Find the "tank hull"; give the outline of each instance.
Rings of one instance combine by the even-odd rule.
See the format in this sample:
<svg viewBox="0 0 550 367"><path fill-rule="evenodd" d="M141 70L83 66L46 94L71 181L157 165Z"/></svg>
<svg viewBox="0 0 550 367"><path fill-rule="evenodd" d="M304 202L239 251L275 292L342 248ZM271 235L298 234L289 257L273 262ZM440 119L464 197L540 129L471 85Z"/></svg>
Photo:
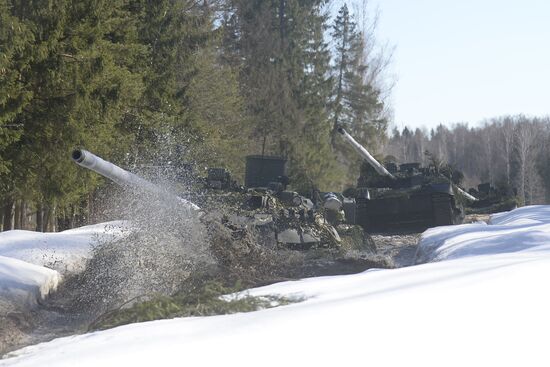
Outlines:
<svg viewBox="0 0 550 367"><path fill-rule="evenodd" d="M373 190L376 194L372 195L356 197L356 208L354 218L355 222L370 232L405 231L409 230L420 231L431 227L461 223L464 217L464 212L462 208L455 200L455 192L462 198L472 201L478 200L457 186L452 184L450 179L441 175L436 167L428 168L422 168L420 163L411 163L401 164L398 171L396 163L390 167L391 173L381 164L361 145L342 128L337 129L342 136L356 151L364 161L357 184L357 191Z"/></svg>
<svg viewBox="0 0 550 367"><path fill-rule="evenodd" d="M453 196L442 193L419 193L411 196L405 199L397 197L390 197L367 200L358 200L355 213L356 223L362 226L367 231L372 232L420 231L437 226L456 224L461 222L463 218L461 210L455 206L454 200Z"/></svg>

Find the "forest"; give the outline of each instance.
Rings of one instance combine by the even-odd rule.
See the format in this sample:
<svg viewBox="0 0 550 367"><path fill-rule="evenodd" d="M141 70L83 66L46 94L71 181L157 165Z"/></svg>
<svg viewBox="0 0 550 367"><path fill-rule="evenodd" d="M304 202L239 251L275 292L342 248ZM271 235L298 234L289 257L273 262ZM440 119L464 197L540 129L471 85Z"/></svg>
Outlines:
<svg viewBox="0 0 550 367"><path fill-rule="evenodd" d="M522 116L496 117L474 128L466 122L447 127L442 125L430 131L391 128L391 107L387 97L390 91L384 74L392 54L375 40L376 16L365 15L351 4L325 0L111 0L0 0L0 174L1 222L3 230L23 228L41 231L53 231L92 221L95 197L106 185L101 178L74 165L70 159L71 150L80 146L134 172L151 165L191 165L196 176L204 175L206 167L225 167L242 180L246 154L278 155L286 158L293 189L304 194L312 189L340 191L356 182L360 159L335 135L335 126L342 126L379 158L425 162L433 156L463 172L466 188L484 182L516 188L522 204L545 203L550 195L550 171L547 167L549 131L548 119Z"/></svg>

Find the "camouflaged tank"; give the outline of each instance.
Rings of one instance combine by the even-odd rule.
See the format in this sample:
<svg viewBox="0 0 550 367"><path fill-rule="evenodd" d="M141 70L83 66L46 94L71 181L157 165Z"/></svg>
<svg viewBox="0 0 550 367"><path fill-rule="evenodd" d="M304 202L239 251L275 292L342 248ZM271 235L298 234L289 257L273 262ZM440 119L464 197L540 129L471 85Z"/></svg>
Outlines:
<svg viewBox="0 0 550 367"><path fill-rule="evenodd" d="M302 249L338 247L341 242L341 238L337 230L326 218L325 212L307 198L287 189L289 180L286 174L286 160L280 157L272 156L251 155L246 158L245 179L245 186L239 186L235 181L231 180L229 172L221 168L212 168L208 170L208 176L205 181L206 191L197 201L202 206L211 211L219 211L223 216L222 221L234 231L245 230L251 230L257 233L258 240L268 247L284 246L286 248Z"/></svg>
<svg viewBox="0 0 550 367"><path fill-rule="evenodd" d="M469 193L477 197L479 200L474 202L470 202L465 208L466 214L488 214L512 210L518 206L519 200L517 196L517 190L516 190L509 186L505 185L499 187L495 187L488 183L482 183L477 186L477 190L473 188L469 190Z"/></svg>
<svg viewBox="0 0 550 367"><path fill-rule="evenodd" d="M364 159L356 188L353 193L355 200L355 208L354 223L361 225L368 232L418 231L437 226L462 223L464 216L462 202L476 200L474 197L450 182L448 178L442 175L433 167L421 167L419 163L409 163L398 166L394 164L384 166L374 159L367 150L351 137L344 129L340 128L339 133L358 153Z"/></svg>
<svg viewBox="0 0 550 367"><path fill-rule="evenodd" d="M309 199L287 189L289 181L286 175L286 161L280 157L270 156L248 156L246 163L245 186L239 185L225 168L209 168L206 177L199 186L183 195L177 195L135 174L125 170L85 150L77 149L72 154L73 161L83 167L94 171L122 186L131 187L163 197L167 200L180 202L184 208L200 216L207 213L209 217L217 215L223 224L231 230L234 236L254 234L254 238L261 244L273 248L280 246L293 249L330 248L339 248L343 243L355 249L375 251L373 242L364 232L342 224L340 228L345 237L343 241L336 227L342 220L327 220L338 215L330 215L341 208L335 208L334 197L330 196L316 205ZM322 205L327 202L327 207Z"/></svg>

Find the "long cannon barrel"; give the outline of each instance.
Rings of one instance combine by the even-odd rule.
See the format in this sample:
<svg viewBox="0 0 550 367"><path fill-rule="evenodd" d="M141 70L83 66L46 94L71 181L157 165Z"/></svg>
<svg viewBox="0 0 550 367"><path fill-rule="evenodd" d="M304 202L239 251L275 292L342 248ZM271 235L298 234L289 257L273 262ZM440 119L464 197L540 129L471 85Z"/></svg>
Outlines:
<svg viewBox="0 0 550 367"><path fill-rule="evenodd" d="M350 143L350 144L364 160L368 162L380 175L387 176L394 179L396 178L382 165L359 143L340 126L337 131L342 135L344 139Z"/></svg>
<svg viewBox="0 0 550 367"><path fill-rule="evenodd" d="M478 199L472 195L462 189L456 185L454 185L454 186L460 194L461 194L467 199L471 201L478 201Z"/></svg>
<svg viewBox="0 0 550 367"><path fill-rule="evenodd" d="M75 149L72 154L72 158L74 162L83 167L91 170L105 177L122 186L128 186L132 187L172 199L176 199L186 206L194 210L201 210L198 206L191 202L178 196L168 192L160 188L151 182L142 178L137 175L127 171L110 162L106 161L90 152L82 149Z"/></svg>

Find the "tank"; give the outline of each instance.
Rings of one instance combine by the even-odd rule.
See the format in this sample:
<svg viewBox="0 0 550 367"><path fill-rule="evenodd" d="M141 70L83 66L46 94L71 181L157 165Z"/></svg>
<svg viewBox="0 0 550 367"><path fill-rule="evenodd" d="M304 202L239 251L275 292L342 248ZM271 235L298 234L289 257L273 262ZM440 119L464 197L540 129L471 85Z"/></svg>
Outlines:
<svg viewBox="0 0 550 367"><path fill-rule="evenodd" d="M256 240L268 247L282 246L298 250L316 248L322 248L338 246L340 238L335 228L325 220L310 199L286 189L289 182L286 172L286 160L278 156L256 155L246 156L245 175L245 185L223 185L218 182L233 182L228 171L221 168L209 168L206 184L207 191L198 199L202 207L213 212L223 212L225 224L238 230L250 229L259 234ZM217 173L218 180L211 179L213 172Z"/></svg>
<svg viewBox="0 0 550 367"><path fill-rule="evenodd" d="M418 231L437 226L462 223L464 217L463 202L477 199L451 183L448 178L438 173L434 167L422 167L419 163L391 164L386 167L380 163L362 146L341 127L338 131L345 141L350 144L363 160L355 192L355 209L354 222L370 232L385 232Z"/></svg>
<svg viewBox="0 0 550 367"><path fill-rule="evenodd" d="M247 231L257 234L257 239L261 244L272 247L282 245L288 248L299 249L322 248L338 246L341 240L339 234L333 226L324 220L323 216L315 210L312 201L295 192L285 190L289 179L284 175L287 162L279 157L263 156L248 156L246 168L247 188L240 186L231 178L230 172L223 168L209 168L205 181L205 192L197 192L194 197L190 195L193 202L167 190L139 176L103 159L88 151L81 149L75 149L72 154L72 160L80 166L91 170L122 186L149 193L170 201L177 200L184 207L202 216L206 213L212 216L220 214L223 224L232 230L236 236L241 235Z"/></svg>
<svg viewBox="0 0 550 367"><path fill-rule="evenodd" d="M468 204L465 208L467 214L488 214L512 210L518 206L517 191L505 184L498 187L494 187L489 183L482 183L477 186L477 189L470 189L471 194L475 195L480 199L477 201L468 203Z"/></svg>

